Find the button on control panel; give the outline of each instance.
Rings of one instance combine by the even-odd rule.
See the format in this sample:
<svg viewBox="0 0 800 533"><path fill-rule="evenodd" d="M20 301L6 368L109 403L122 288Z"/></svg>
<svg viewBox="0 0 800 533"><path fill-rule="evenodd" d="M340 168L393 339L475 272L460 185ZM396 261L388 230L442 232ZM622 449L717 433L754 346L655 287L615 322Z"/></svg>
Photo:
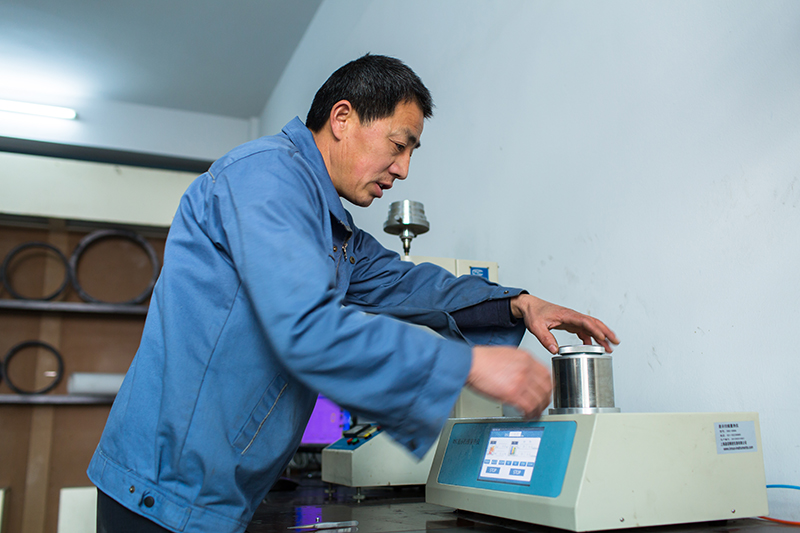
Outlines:
<svg viewBox="0 0 800 533"><path fill-rule="evenodd" d="M351 446L355 446L370 439L381 432L381 427L374 424L359 424L343 432L343 437L346 443Z"/></svg>

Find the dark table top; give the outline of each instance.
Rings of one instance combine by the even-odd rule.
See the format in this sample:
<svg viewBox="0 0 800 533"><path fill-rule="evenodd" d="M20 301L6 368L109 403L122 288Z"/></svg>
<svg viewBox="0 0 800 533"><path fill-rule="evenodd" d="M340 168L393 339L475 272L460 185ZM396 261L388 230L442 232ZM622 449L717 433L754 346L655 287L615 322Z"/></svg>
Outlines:
<svg viewBox="0 0 800 533"><path fill-rule="evenodd" d="M359 494L365 498L357 501L358 491L351 487L330 486L321 482L318 476L299 478L295 489L290 482L292 490L272 490L258 509L247 531L251 533L293 533L288 527L324 522L358 521L357 528L347 528L337 533L414 533L432 531L439 533L469 532L492 533L526 532L543 533L565 533L563 530L461 511L425 503L424 487L393 487L363 489ZM757 519L742 519L718 522L639 528L634 533L779 533L782 528L788 533L798 533L798 528ZM333 533L338 530L320 530L321 533ZM630 529L618 531L634 532Z"/></svg>

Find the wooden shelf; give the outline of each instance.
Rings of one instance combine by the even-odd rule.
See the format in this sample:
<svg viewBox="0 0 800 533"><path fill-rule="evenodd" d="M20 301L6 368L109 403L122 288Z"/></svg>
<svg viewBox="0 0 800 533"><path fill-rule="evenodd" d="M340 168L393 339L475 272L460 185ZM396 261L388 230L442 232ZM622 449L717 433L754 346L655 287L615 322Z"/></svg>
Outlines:
<svg viewBox="0 0 800 533"><path fill-rule="evenodd" d="M64 383L44 394L19 394L10 388L4 376L0 382L0 450L2 481L14 498L6 496L3 531L55 532L58 524L58 502L61 488L91 485L85 471L99 442L116 395L114 389L102 389L107 395L93 394L90 388L70 394ZM50 345L61 353L64 363L63 380L76 371L95 371L99 373L126 373L140 343L150 298L139 304L124 302L142 291L142 283L153 274L141 261L139 247L123 240L111 239L94 249L81 266L82 275L102 297L115 303L95 303L72 286L68 286L51 301L17 298L0 284L0 345L4 351L21 342L38 341ZM51 244L69 257L87 234L100 229L126 229L136 232L149 242L162 265L167 228L53 218L23 218L0 214L0 262L14 248L24 243L39 242ZM31 256L32 263L27 263L27 254L13 266L15 291L22 295L39 296L48 294L63 283L64 267L50 258ZM46 350L29 349L14 371L30 389L43 388L54 366Z"/></svg>
<svg viewBox="0 0 800 533"><path fill-rule="evenodd" d="M31 395L9 394L0 394L0 405L102 405L106 404L109 405L113 403L115 396L111 395L96 396L84 395L59 395L49 394Z"/></svg>
<svg viewBox="0 0 800 533"><path fill-rule="evenodd" d="M147 315L148 305L111 304L105 303L69 302L30 300L0 299L0 309L30 311L56 312L75 313L101 314Z"/></svg>

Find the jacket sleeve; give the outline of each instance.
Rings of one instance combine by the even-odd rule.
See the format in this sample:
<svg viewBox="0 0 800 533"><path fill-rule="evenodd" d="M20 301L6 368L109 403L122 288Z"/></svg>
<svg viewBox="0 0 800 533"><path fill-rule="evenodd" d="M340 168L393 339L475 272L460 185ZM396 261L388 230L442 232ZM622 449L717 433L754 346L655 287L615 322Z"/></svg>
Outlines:
<svg viewBox="0 0 800 533"><path fill-rule="evenodd" d="M228 254L238 273L242 290L255 311L260 327L274 353L288 372L310 389L321 392L340 405L380 422L399 442L421 457L435 440L466 379L472 362L469 346L445 339L386 316L368 315L355 308L342 306L342 297L336 293L334 259L328 255L332 221L321 193L314 185L310 172L299 159L285 154L281 157L258 155L240 160L217 176L207 198L207 231L219 249Z"/></svg>
<svg viewBox="0 0 800 533"><path fill-rule="evenodd" d="M512 327L494 327L459 329L450 313L490 300L511 298L525 291L521 289L504 287L478 276L467 275L456 277L441 267L428 263L414 264L400 259L400 255L387 249L368 233L355 229L354 250L357 259L345 303L373 313L385 313L410 322L427 326L444 336L476 344L489 345L493 344L518 345L526 331L522 322Z"/></svg>

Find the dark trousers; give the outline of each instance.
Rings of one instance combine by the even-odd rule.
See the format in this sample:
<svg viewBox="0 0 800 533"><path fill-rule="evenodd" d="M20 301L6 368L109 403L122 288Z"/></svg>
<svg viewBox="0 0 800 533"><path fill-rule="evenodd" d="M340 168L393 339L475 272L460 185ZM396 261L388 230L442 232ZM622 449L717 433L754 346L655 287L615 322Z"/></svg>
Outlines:
<svg viewBox="0 0 800 533"><path fill-rule="evenodd" d="M164 528L142 516L132 512L98 489L97 514L97 533L172 533L171 531Z"/></svg>

